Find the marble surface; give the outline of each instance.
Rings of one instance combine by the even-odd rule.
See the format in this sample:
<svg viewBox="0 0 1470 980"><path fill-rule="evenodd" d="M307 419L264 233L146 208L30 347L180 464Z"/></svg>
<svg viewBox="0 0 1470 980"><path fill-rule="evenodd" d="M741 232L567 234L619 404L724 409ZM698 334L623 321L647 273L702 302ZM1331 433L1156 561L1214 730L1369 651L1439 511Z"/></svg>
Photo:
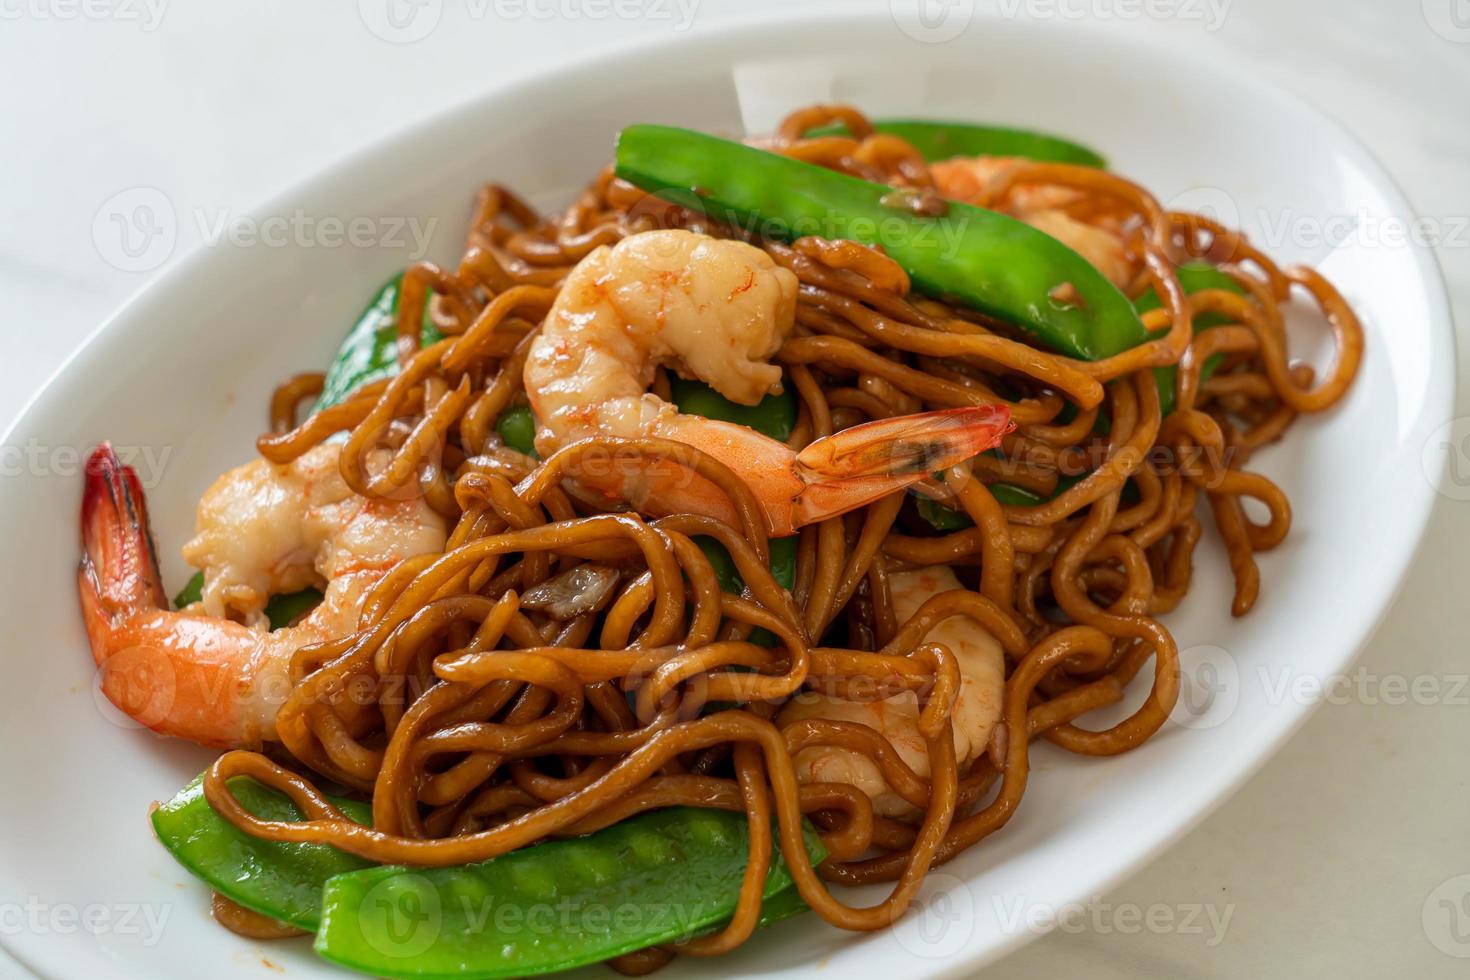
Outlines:
<svg viewBox="0 0 1470 980"><path fill-rule="evenodd" d="M41 383L112 309L209 230L183 221L171 250L123 257L94 231L117 194L138 187L158 188L181 213L218 214L246 207L354 148L432 109L513 79L521 72L623 45L821 5L797 0L665 0L598 6L596 0L420 0L435 22L416 43L393 43L425 28L426 20L386 21L380 0L317 5L265 0L240 5L188 0L2 0L0 23L0 292L5 298L0 365L0 426L6 427ZM1470 499L1462 486L1443 497L1413 574L1355 671L1295 739L1228 803L1164 856L1036 942L986 972L992 978L1083 975L1093 977L1463 976L1470 967L1470 752L1470 674L1462 602L1470 586ZM948 0L984 15L1089 20L1099 31L1164 31L1176 44L1227 52L1246 70L1297 92L1346 124L1372 147L1434 230L1461 332L1470 320L1470 1L1448 0ZM0 975L25 975L0 960ZM847 0L844 8L891 6Z"/></svg>

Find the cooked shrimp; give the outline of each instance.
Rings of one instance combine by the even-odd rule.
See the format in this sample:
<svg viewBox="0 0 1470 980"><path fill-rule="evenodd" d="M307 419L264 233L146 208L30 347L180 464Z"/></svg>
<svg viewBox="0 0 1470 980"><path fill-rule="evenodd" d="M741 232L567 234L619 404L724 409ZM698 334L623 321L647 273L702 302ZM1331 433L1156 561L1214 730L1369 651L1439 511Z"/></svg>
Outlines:
<svg viewBox="0 0 1470 980"><path fill-rule="evenodd" d="M954 654L962 683L951 715L958 764L963 766L984 752L1001 712L1005 678L1005 661L1001 645L977 622L968 616L953 616L934 625L924 641L943 644ZM924 739L918 729L919 709L916 694L907 691L881 701L857 702L820 694L801 694L786 704L777 717L778 727L806 719L856 722L874 729L888 739L902 760L920 776L928 777L929 763ZM913 807L894 793L886 783L876 762L864 754L830 746L809 746L794 757L799 781L847 783L858 787L873 800L875 813L896 818L913 812ZM962 587L948 566L935 566L890 574L889 580L895 616L900 623L909 619L934 595Z"/></svg>
<svg viewBox="0 0 1470 980"><path fill-rule="evenodd" d="M1117 285L1127 285L1138 271L1137 261L1130 256L1123 240L1115 229L1104 224L1090 224L1074 217L1064 209L1082 198L1079 192L1063 187L1024 185L1011 189L998 209L1035 227L1072 248ZM954 158L936 162L930 167L936 187L946 198L972 203L980 200L987 185L996 175L1016 161L1012 158L992 156Z"/></svg>
<svg viewBox="0 0 1470 980"><path fill-rule="evenodd" d="M656 437L692 446L724 463L747 481L761 506L771 535L789 535L802 525L854 509L994 446L1010 425L1005 407L963 408L888 419L853 427L813 443L799 452L748 427L682 414L648 390L660 364L703 381L732 401L749 405L780 389L781 369L767 362L794 326L797 278L755 246L681 230L640 233L588 253L568 277L531 350L524 371L525 388L539 424L536 447L543 455L589 436ZM626 501L645 513L698 513L735 523L734 507L714 485L676 467L628 466L581 483L604 493L609 501Z"/></svg>
<svg viewBox="0 0 1470 980"><path fill-rule="evenodd" d="M325 598L300 624L273 632L213 615L169 611L149 533L146 504L137 476L104 443L89 462L82 509L83 555L78 577L83 614L105 696L122 711L154 731L217 747L254 747L275 738L275 714L291 688L288 674L292 655L303 646L347 635L355 629L363 599L390 566L410 554L443 549L443 521L428 518L421 503L353 500L335 493L330 479L306 480L305 473L320 473L326 455L289 468L253 463L233 470L212 487L200 509L200 534L189 546L195 557L206 558L217 604L254 618L269 591L325 581Z"/></svg>
<svg viewBox="0 0 1470 980"><path fill-rule="evenodd" d="M250 626L265 626L264 607L270 596L325 584L345 575L363 571L382 573L406 557L442 550L446 533L443 519L421 500L370 500L351 491L341 474L339 444L319 444L288 465L279 466L260 458L226 472L205 492L197 507L196 534L182 549L185 560L206 573L199 610L210 616L236 618Z"/></svg>

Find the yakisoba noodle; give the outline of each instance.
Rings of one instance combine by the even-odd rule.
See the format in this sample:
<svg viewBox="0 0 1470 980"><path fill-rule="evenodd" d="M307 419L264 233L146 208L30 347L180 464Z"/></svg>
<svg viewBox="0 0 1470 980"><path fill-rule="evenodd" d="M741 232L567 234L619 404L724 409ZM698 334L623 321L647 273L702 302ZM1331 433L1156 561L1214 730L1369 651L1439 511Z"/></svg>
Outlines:
<svg viewBox="0 0 1470 980"><path fill-rule="evenodd" d="M1140 186L1100 169L1019 161L996 172L978 201L999 208L1028 187L1062 189L1068 215L1126 230L1142 270L1124 291L1133 299L1152 288L1161 304L1142 318L1154 339L1104 360L1078 361L1037 348L1014 328L967 309L911 294L907 275L878 249L819 238L755 242L800 281L795 331L774 357L799 403L792 448L862 422L933 409L1005 403L1016 423L997 458L983 457L926 488L974 525L938 534L919 521L903 492L801 529L792 591L775 582L761 509L737 473L689 446L656 439L575 441L540 463L502 445L494 425L524 398L522 375L532 341L572 267L594 249L652 227L686 227L729 238L745 233L641 192L604 171L565 212L544 218L511 192L493 184L479 195L464 257L452 271L421 262L404 275L398 308L400 372L296 424L297 407L321 391L321 375L293 377L277 390L261 454L283 464L346 429L341 471L353 490L369 498L421 495L453 528L444 551L403 561L373 588L354 634L297 651L277 728L290 768L253 751L229 751L205 778L208 801L235 826L266 840L324 842L372 861L433 867L485 860L551 836L587 833L649 809L684 804L746 813L751 846L737 911L724 930L677 946L685 956L725 953L756 928L767 870L778 847L804 900L825 921L854 931L883 928L906 909L927 872L1006 825L1024 798L1033 738L1081 755L1110 756L1139 746L1163 725L1179 693L1178 648L1159 618L1183 599L1204 514L1224 542L1235 583L1232 612L1246 614L1262 588L1254 555L1279 545L1291 525L1290 501L1270 479L1244 469L1255 449L1281 437L1299 413L1326 410L1345 395L1362 357L1363 331L1336 290L1309 268L1279 268L1238 234L1198 215L1168 212ZM916 149L843 106L797 111L766 145L783 154L911 190L915 209L936 208L931 171ZM652 519L591 511L576 491L579 473L648 458L698 473L729 497L739 526L691 514ZM950 712L960 676L951 650L923 640L937 622L970 616L997 639L1007 659L1001 721L972 765L957 765ZM777 707L809 688L858 702L914 691L931 772L921 777L875 728L812 717L777 728ZM798 782L792 756L810 746L836 746L872 759L894 793L919 812L914 823L882 816L854 785ZM1330 326L1335 350L1324 374L1290 361L1283 309L1294 290L1314 301ZM896 617L889 577L908 567L954 567L968 588L936 594L905 622ZM246 774L289 795L309 819L299 823L264 822L239 804L225 782ZM526 597L576 568L598 594L554 618ZM348 821L296 767L372 796L372 829ZM1199 256L1224 269L1243 289L1184 292L1176 268ZM1100 731L1084 724L1089 712L1118 703L1132 683L1151 683L1150 694L1129 718ZM719 540L747 586L743 595L725 594L695 537ZM833 884L894 883L885 901L862 909L841 901ZM813 869L802 840L802 816L819 825L831 857ZM1046 499L1032 507L999 502L988 487L1003 481ZM674 951L650 949L615 962L630 973L661 966ZM1176 365L1173 411L1164 415L1153 368ZM429 316L446 338L420 350L424 300L433 292ZM803 138L831 121L852 135ZM1224 322L1196 333L1192 321L1207 314ZM774 646L750 642L757 628L775 636ZM1268 516L1259 524L1246 510L1250 499ZM717 701L743 707L700 714ZM653 391L670 395L662 370Z"/></svg>

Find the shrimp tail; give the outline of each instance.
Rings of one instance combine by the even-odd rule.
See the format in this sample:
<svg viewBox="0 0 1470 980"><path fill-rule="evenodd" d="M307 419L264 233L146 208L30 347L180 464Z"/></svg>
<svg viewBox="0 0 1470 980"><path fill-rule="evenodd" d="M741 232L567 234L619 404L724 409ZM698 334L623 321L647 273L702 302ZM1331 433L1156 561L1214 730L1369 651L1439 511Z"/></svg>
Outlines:
<svg viewBox="0 0 1470 980"><path fill-rule="evenodd" d="M795 526L811 523L855 508L894 491L927 481L933 474L963 462L996 446L1013 427L1007 407L1001 405L956 408L877 420L843 430L814 442L797 454L794 468L804 487L792 503Z"/></svg>
<svg viewBox="0 0 1470 980"><path fill-rule="evenodd" d="M145 496L135 470L121 464L109 442L99 445L87 463L81 512L82 556L78 575L83 611L90 632L131 612L149 608L168 609L150 529Z"/></svg>
<svg viewBox="0 0 1470 980"><path fill-rule="evenodd" d="M124 716L155 732L219 748L257 747L276 738L275 716L292 689L290 670L292 657L301 647L350 634L355 628L362 601L384 570L371 568L346 572L330 580L324 600L299 623L271 633L225 618L171 609L161 579L143 488L134 470L122 465L110 445L104 443L95 450L86 467L81 513L82 554L77 577L83 616L97 671L97 688ZM422 540L423 529L412 523L407 540Z"/></svg>

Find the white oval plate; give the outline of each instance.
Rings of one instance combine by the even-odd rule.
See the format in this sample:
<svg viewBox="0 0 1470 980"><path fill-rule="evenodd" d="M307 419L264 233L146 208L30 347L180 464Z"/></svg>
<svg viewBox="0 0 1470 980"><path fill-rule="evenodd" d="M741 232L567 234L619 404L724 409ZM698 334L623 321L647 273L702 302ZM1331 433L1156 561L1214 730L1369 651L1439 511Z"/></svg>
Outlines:
<svg viewBox="0 0 1470 980"><path fill-rule="evenodd" d="M541 205L562 204L608 157L615 130L632 121L666 122L726 132L768 127L789 107L815 100L851 101L876 114L969 118L1047 129L1101 148L1117 169L1183 206L1215 209L1286 261L1310 261L1339 284L1367 324L1367 361L1351 397L1328 415L1305 420L1256 464L1289 491L1296 519L1287 544L1261 559L1264 592L1252 615L1232 621L1224 556L1212 541L1201 547L1189 601L1167 620L1185 651L1187 713L1139 750L1114 760L1079 760L1041 745L1023 808L1005 831L930 876L925 910L882 934L845 935L808 916L770 930L725 960L679 963L667 975L866 975L921 976L967 973L1036 935L1049 912L1102 891L1184 833L1265 760L1310 713L1309 681L1346 669L1392 598L1435 498L1420 458L1432 429L1451 417L1452 331L1440 280L1427 249L1387 246L1375 230L1408 226L1410 208L1363 146L1299 101L1194 54L1084 31L982 21L951 43L924 43L885 20L840 19L732 31L600 60L485 96L340 163L254 215L374 220L376 246L225 244L196 251L126 305L54 378L4 440L7 479L0 509L0 554L5 555L5 705L0 720L0 944L42 976L198 977L342 976L299 942L262 945L231 936L208 920L207 894L150 839L148 803L168 797L210 762L210 753L134 729L99 701L74 593L80 460L102 438L130 452L148 486L168 584L176 588L187 574L178 556L199 494L214 475L250 456L272 382L291 372L321 366L376 286L413 259L395 222L435 220L430 258L455 260L475 187L490 178L530 192ZM1329 226L1350 232L1333 246L1312 233Z"/></svg>

